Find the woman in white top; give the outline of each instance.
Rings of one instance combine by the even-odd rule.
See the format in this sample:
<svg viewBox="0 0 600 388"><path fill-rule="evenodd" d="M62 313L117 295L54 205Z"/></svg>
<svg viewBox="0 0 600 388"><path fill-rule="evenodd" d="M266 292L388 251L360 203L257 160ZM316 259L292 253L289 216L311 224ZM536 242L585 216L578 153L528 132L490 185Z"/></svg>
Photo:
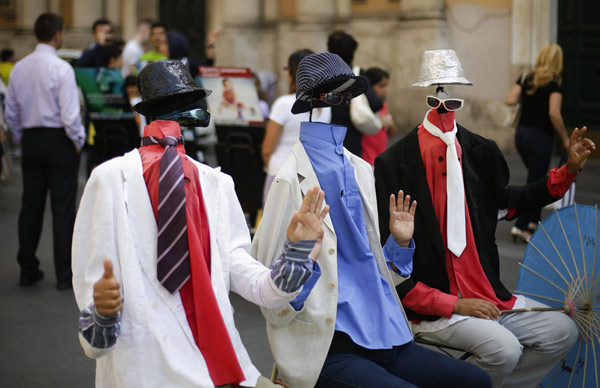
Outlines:
<svg viewBox="0 0 600 388"><path fill-rule="evenodd" d="M263 205L266 200L267 195L271 184L280 167L290 152L292 147L299 137L300 123L304 121L309 121L309 113L295 114L290 113L292 106L296 100L295 92L296 90L296 73L299 62L307 55L313 54L312 50L304 49L295 52L290 55L286 69L288 71L289 93L280 97L273 103L269 117L269 121L266 127L265 137L262 144L262 158L267 170L267 175L265 182L263 196ZM312 121L331 123L331 108L320 108L313 110Z"/></svg>

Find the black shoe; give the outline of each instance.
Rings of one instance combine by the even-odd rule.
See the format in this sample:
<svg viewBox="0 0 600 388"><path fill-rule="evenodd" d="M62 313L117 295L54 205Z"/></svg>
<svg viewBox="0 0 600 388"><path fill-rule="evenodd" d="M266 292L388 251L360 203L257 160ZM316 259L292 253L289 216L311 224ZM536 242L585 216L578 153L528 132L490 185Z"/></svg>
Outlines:
<svg viewBox="0 0 600 388"><path fill-rule="evenodd" d="M30 286L43 279L44 275L43 271L36 269L35 272L26 272L22 270L21 272L19 284L21 286Z"/></svg>
<svg viewBox="0 0 600 388"><path fill-rule="evenodd" d="M57 290L63 291L64 290L68 290L72 289L72 282L68 281L60 281L58 282L57 283L57 287L56 285Z"/></svg>

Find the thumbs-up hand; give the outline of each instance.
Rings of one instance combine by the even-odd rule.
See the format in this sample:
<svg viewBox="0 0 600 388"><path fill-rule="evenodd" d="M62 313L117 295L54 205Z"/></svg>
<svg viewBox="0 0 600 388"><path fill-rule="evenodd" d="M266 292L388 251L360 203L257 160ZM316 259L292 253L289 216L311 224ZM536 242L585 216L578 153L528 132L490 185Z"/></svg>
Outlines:
<svg viewBox="0 0 600 388"><path fill-rule="evenodd" d="M93 291L93 296L95 308L98 314L108 317L115 316L122 308L122 298L119 291L120 285L114 276L112 263L110 259L104 259L104 273L100 279L94 284Z"/></svg>

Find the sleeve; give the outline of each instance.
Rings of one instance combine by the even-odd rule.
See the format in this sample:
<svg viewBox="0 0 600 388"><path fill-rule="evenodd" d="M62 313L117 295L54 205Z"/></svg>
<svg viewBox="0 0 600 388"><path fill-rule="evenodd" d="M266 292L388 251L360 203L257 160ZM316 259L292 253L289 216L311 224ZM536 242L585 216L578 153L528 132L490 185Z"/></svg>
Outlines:
<svg viewBox="0 0 600 388"><path fill-rule="evenodd" d="M290 304L295 311L301 311L304 305L304 303L310 294L312 290L316 284L321 275L321 270L317 262L314 262L314 266L312 270L312 275L304 285L300 293Z"/></svg>
<svg viewBox="0 0 600 388"><path fill-rule="evenodd" d="M404 183L400 182L400 174L397 168L393 167L388 155L380 155L375 159L374 168L376 196L377 198L377 208L379 216L379 225L381 237L381 243L384 248L384 253L388 261L389 249L393 246L388 246L388 239L392 238L389 228L389 198L392 193L397 194L400 188L406 189ZM401 299L411 290L416 286L417 282L413 279L409 277L401 277L394 271L390 271L397 291ZM409 273L412 272L412 260L415 246L411 241L412 250L410 257L411 268Z"/></svg>
<svg viewBox="0 0 600 388"><path fill-rule="evenodd" d="M312 275L313 260L309 256L317 240L304 240L293 243L286 239L281 255L275 260L271 264L270 268L272 280L279 289L285 292L294 292L300 289Z"/></svg>
<svg viewBox="0 0 600 388"><path fill-rule="evenodd" d="M566 164L558 168L553 168L550 172L548 176L547 185L548 190L550 194L554 199L558 199L562 198L569 189L581 171L577 174L572 174L567 171Z"/></svg>
<svg viewBox="0 0 600 388"><path fill-rule="evenodd" d="M556 80L552 80L548 85L548 93L550 94L556 92L561 93L562 95L563 91L562 88L558 83Z"/></svg>
<svg viewBox="0 0 600 388"><path fill-rule="evenodd" d="M80 337L96 349L106 349L115 345L120 332L120 312L114 317L106 317L98 313L97 312L93 304L81 312L79 322L79 331Z"/></svg>
<svg viewBox="0 0 600 388"><path fill-rule="evenodd" d="M265 265L270 266L282 250L286 237L287 226L293 215L294 211L298 210L301 203L301 197L300 190L283 179L276 178L272 185L264 207L263 217L253 240L251 252L252 256ZM263 315L269 324L276 326L284 326L291 322L300 312L289 303L275 308L261 308ZM310 281L316 282L318 278L312 277L304 287L311 288ZM308 295L309 291L305 291L306 296L302 302L295 303L301 305Z"/></svg>
<svg viewBox="0 0 600 388"><path fill-rule="evenodd" d="M414 287L402 297L402 304L406 307L419 314L440 316L448 318L451 316L455 305L458 299L458 296L447 294L437 289L428 286L421 282L416 282Z"/></svg>
<svg viewBox="0 0 600 388"><path fill-rule="evenodd" d="M123 285L120 261L119 236L126 234L121 229L119 220L116 214L117 211L125 212L125 208L117 209L114 199L113 182L105 172L107 165L95 168L86 185L80 203L75 223L73 235L72 254L73 286L77 304L81 312L80 323L89 329L90 319L95 319L89 306L93 306L93 285L102 275L104 271L103 262L104 258L111 258L113 265L114 275L119 283ZM115 347L116 342L105 348L100 348L93 346L98 343L89 342L90 336L86 337L80 333L80 342L87 356L91 358L99 358L111 352ZM124 299L123 308L127 308L126 295L123 295ZM100 324L107 324L105 320L99 319Z"/></svg>
<svg viewBox="0 0 600 388"><path fill-rule="evenodd" d="M20 144L21 139L22 135L21 120L21 113L17 98L16 82L11 82L8 86L6 97L5 106L5 119L11 132L12 139L15 144Z"/></svg>
<svg viewBox="0 0 600 388"><path fill-rule="evenodd" d="M386 243L384 244L383 249L384 255L388 264L388 268L393 271L391 263L399 270L394 272L404 277L409 277L412 272L413 266L413 258L415 247L415 243L413 239L410 240L409 247L402 247L396 242L391 234L390 234Z"/></svg>
<svg viewBox="0 0 600 388"><path fill-rule="evenodd" d="M135 65L140 55L139 55L137 50L134 45L128 42L125 46L122 53L122 61L123 65L122 67L127 69L126 75L129 73L129 68L133 65Z"/></svg>
<svg viewBox="0 0 600 388"><path fill-rule="evenodd" d="M63 68L59 83L58 98L61 114L61 121L65 127L65 131L67 135L73 142L77 148L83 147L85 136L84 128L81 122L79 97L74 71L68 64L64 64L67 66Z"/></svg>
<svg viewBox="0 0 600 388"><path fill-rule="evenodd" d="M289 302L297 295L299 290L289 293L278 288L271 276L271 272L265 265L253 259L250 253L250 237L245 218L234 189L233 179L225 174L221 174L220 194L223 198L221 202L220 217L222 224L218 232L224 235L219 238L223 241L218 248L224 250L222 254L222 260L229 260L229 278L231 290L253 303L263 307L276 308ZM277 253L282 251L283 243Z"/></svg>
<svg viewBox="0 0 600 388"><path fill-rule="evenodd" d="M291 107L286 102L285 95L277 99L273 104L270 112L269 119L282 126L284 126L288 120L290 116Z"/></svg>
<svg viewBox="0 0 600 388"><path fill-rule="evenodd" d="M88 50L84 50L80 58L77 59L74 64L75 67L92 67L93 65L92 60L94 51L91 49L86 49Z"/></svg>
<svg viewBox="0 0 600 388"><path fill-rule="evenodd" d="M557 200L551 194L548 187L548 178L546 177L536 182L522 186L508 185L510 173L504 157L495 142L490 141L484 150L485 159L481 161L487 166L487 170L486 178L492 178L490 190L491 193L496 193L496 202L497 210L508 210L506 219L511 220L529 211L533 208L541 208Z"/></svg>

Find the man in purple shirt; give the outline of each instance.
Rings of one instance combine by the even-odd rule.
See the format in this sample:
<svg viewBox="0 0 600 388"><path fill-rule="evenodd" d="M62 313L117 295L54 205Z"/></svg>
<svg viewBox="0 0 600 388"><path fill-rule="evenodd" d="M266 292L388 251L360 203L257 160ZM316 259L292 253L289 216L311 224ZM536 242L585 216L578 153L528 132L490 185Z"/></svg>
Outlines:
<svg viewBox="0 0 600 388"><path fill-rule="evenodd" d="M12 73L6 101L6 119L15 143L20 143L22 149L23 195L18 227L19 239L18 261L21 267L20 286L30 286L43 278L36 252L40 237L47 193L50 189L53 220L54 261L58 290L71 289L71 242L75 217L75 207L79 153L84 143L85 133L81 122L78 95L74 72L70 65L56 55L56 51L63 44L63 23L60 15L45 13L37 18L34 29L38 43L34 51L16 64Z"/></svg>

